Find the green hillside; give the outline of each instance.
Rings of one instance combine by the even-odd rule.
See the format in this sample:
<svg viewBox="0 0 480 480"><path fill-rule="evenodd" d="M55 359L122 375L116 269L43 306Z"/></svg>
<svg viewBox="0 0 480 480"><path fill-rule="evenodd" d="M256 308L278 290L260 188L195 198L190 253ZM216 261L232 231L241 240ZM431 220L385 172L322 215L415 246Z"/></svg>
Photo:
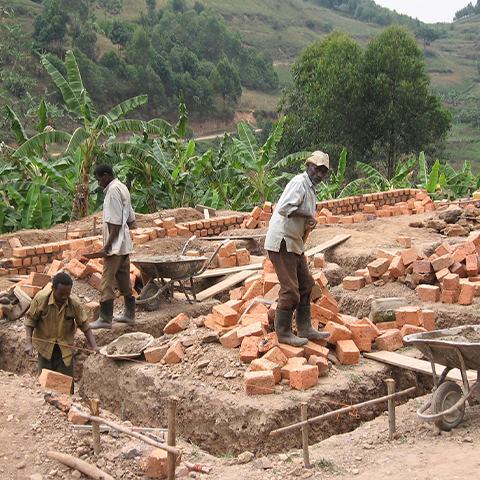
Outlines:
<svg viewBox="0 0 480 480"><path fill-rule="evenodd" d="M204 8L218 13L230 32L239 32L243 46L256 48L260 52L268 52L271 56L282 87L290 81L289 66L297 59L303 48L334 30L339 30L351 36L363 46L383 29L381 24L357 20L350 12L322 7L320 1L288 0L266 0L262 2L247 0L240 2L232 0L205 0L199 1L187 0L186 5L188 9L200 3ZM479 58L480 14L451 23L432 26L441 37L425 46L425 61L427 70L431 76L431 88L454 114L454 123L448 139L447 152L450 163L458 169L464 160L472 161L475 173L479 171L480 142L478 132L480 124L480 109L477 105L480 98ZM236 108L253 111L258 110L275 112L277 103L281 96L281 87L275 92L261 92L246 87ZM42 11L40 4L27 0L5 0L3 5L15 9L15 22L21 25L23 33L30 33L33 29L33 19ZM147 16L147 5L146 1L123 0L123 7L118 17L107 16L108 21L116 18L123 21L138 22L140 13ZM36 75L36 86L32 86L30 94L40 99L45 89L54 92L54 88L46 76L42 76L36 68L28 69L29 74ZM101 54L118 48L98 30L96 47ZM421 23L404 16L397 16L396 20L403 24L408 31L414 34ZM5 104L12 102L12 95L3 88L0 103ZM156 11L167 7L167 0L156 0ZM99 21L104 19L104 12L97 9L96 14ZM57 50L70 48L67 44L56 45ZM389 11L380 7L380 13L385 16ZM423 49L423 40L419 37L418 44Z"/></svg>

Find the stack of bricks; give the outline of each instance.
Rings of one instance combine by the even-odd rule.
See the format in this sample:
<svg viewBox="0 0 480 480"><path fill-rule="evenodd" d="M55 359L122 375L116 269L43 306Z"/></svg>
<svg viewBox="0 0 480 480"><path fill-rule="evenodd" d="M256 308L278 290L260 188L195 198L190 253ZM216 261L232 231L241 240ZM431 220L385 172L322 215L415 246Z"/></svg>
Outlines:
<svg viewBox="0 0 480 480"><path fill-rule="evenodd" d="M245 215L244 220L242 224L242 228L246 228L251 229L268 227L272 215L274 210L274 205L270 202L265 202L262 208L258 206L254 207L251 212Z"/></svg>
<svg viewBox="0 0 480 480"><path fill-rule="evenodd" d="M216 256L210 263L210 268L231 268L237 266L244 266L250 264L250 252L245 248L237 248L236 244L234 240L229 240L221 246L218 244L214 244L214 251L220 246L220 247ZM187 251L186 255L198 256L200 252L194 251ZM213 251L204 255L207 257L213 256Z"/></svg>
<svg viewBox="0 0 480 480"><path fill-rule="evenodd" d="M402 251L391 252L384 250L378 250L377 259L369 263L365 269L358 270L354 276L348 276L343 279L343 288L347 290L358 290L369 284L381 285L391 282L407 280L415 285L417 294L420 300L428 302L458 303L462 305L468 305L472 304L474 297L480 295L479 257L480 253L480 231L475 231L470 233L465 241L452 245L446 242L436 248L435 253L428 258L423 258L415 246L411 247L411 239L407 237L398 237L397 241L401 247L409 247Z"/></svg>
<svg viewBox="0 0 480 480"><path fill-rule="evenodd" d="M15 237L9 240L12 247L12 257L1 259L0 275L26 275L35 272L43 273L47 265L51 264L54 260L62 260L66 251L72 251L91 246L100 237L91 237L67 240L34 246L22 246L18 239Z"/></svg>
<svg viewBox="0 0 480 480"><path fill-rule="evenodd" d="M212 217L208 219L198 220L182 223L178 223L174 217L170 217L162 219L157 219L153 221L153 225L159 232L161 236L192 236L203 237L217 235L225 231L241 228L243 224L245 215L243 214L237 214L221 217Z"/></svg>
<svg viewBox="0 0 480 480"><path fill-rule="evenodd" d="M230 300L225 303L215 306L205 320L205 326L221 334L220 341L227 349L240 347L239 356L242 361L250 364L250 368L245 375L245 387L248 394L263 394L274 393L276 384L283 380L288 381L293 389L307 389L317 384L318 378L327 374L328 370L327 356L333 348L338 359L342 364L353 364L358 363L361 351L370 351L374 340L381 335L381 331L367 318L358 319L341 314L336 301L328 289L328 281L323 271L314 275L316 282L312 295L311 311L313 328L322 328L331 334L327 340L308 341L302 348L280 343L275 332L270 332L270 325L273 324L280 285L271 261L265 260L263 271L248 278L243 286L230 291Z"/></svg>
<svg viewBox="0 0 480 480"><path fill-rule="evenodd" d="M417 189L398 189L385 192L367 194L333 200L326 200L321 202L317 202L316 209L318 213L323 212L325 213L319 216L342 216L341 223L353 223L364 221L367 217L381 217L424 213L426 211L433 211L436 209L435 204L427 194L425 190ZM328 223L322 219L321 222Z"/></svg>

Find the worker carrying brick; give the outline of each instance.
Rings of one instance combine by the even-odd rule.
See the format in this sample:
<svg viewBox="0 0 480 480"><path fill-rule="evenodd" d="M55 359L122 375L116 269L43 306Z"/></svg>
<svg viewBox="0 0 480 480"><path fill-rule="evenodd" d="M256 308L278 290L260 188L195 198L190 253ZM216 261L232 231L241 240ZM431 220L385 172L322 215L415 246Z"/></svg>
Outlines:
<svg viewBox="0 0 480 480"><path fill-rule="evenodd" d="M94 171L94 175L100 186L104 188L105 194L103 209L103 247L98 252L104 259L101 284L100 314L98 319L91 324L91 328L111 328L113 319L118 322L135 324L135 301L130 276L130 254L133 250L133 244L130 234L130 229L134 227L135 216L131 203L130 193L126 186L116 178L112 167L107 164L99 164ZM113 317L115 293L115 283L125 303L124 315Z"/></svg>
<svg viewBox="0 0 480 480"><path fill-rule="evenodd" d="M73 346L76 327L80 328L85 335L93 351L101 350L96 343L94 336L89 324L87 314L80 299L75 295L71 293L73 282L68 274L62 272L56 274L52 280L52 289L43 289L35 295L26 314L26 343L25 352L33 356L34 346L38 353L38 369L40 374L44 368L67 375L74 378Z"/></svg>
<svg viewBox="0 0 480 480"><path fill-rule="evenodd" d="M317 221L314 215L316 208L316 188L328 172L329 168L329 155L320 151L316 151L305 160L306 171L292 178L281 195L270 221L265 243L269 258L273 264L280 283L280 288L274 324L279 342L301 347L310 340L327 338L330 334L326 332L320 332L312 327L310 299L315 282L309 270L307 257L305 256L304 237L307 232L315 227ZM292 319L296 309L295 319L298 331L297 336L292 333Z"/></svg>

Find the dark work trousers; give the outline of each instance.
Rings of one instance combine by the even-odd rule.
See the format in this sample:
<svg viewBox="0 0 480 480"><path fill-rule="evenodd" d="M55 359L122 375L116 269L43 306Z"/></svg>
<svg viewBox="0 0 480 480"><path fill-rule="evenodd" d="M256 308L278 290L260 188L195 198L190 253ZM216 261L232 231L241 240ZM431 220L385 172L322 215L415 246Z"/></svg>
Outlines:
<svg viewBox="0 0 480 480"><path fill-rule="evenodd" d="M52 355L51 360L47 360L38 353L38 365L39 375L44 368L50 370L72 377L73 380L74 376L74 361L73 356L70 366L66 366L64 362L62 357L62 353L58 344L55 344ZM72 381L71 395L74 393L74 382Z"/></svg>
<svg viewBox="0 0 480 480"><path fill-rule="evenodd" d="M115 283L121 296L127 297L131 296L133 292L130 276L130 265L129 254L125 255L113 255L105 257L104 260L101 282L101 286L102 290L101 295L101 302L111 301L115 299Z"/></svg>
<svg viewBox="0 0 480 480"><path fill-rule="evenodd" d="M282 240L281 246L279 252L268 251L268 255L274 266L278 278L280 282L280 288L277 308L283 310L294 311L300 306L305 306L310 304L311 293L314 286L315 282L309 270L307 258L304 254L299 255L291 252L287 252L285 240Z"/></svg>

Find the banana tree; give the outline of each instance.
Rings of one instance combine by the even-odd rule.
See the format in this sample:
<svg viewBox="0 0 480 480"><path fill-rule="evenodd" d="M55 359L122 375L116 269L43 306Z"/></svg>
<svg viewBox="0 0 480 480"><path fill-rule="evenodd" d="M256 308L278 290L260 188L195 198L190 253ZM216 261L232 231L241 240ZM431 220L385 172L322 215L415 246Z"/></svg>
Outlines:
<svg viewBox="0 0 480 480"><path fill-rule="evenodd" d="M64 100L78 122L83 124L76 129L72 135L67 132L55 131L42 132L26 141L12 154L16 159L30 154L50 143L68 143L65 150L64 155L72 158L75 166L77 180L71 216L72 220L84 217L89 213L90 175L93 162L104 157L105 151L100 144L101 140L114 136L120 132L137 131L154 134L160 134L160 129L151 122L123 119L131 111L147 102L147 95L141 95L127 100L121 103L104 115L98 114L83 84L82 78L74 54L70 50L66 54L65 64L67 72L67 80L50 61L46 56L42 57L41 62L45 69L61 92Z"/></svg>
<svg viewBox="0 0 480 480"><path fill-rule="evenodd" d="M262 204L266 201L272 201L282 193L281 182L283 178L288 179L292 176L285 172L280 172L286 167L305 160L308 156L308 152L296 152L276 161L277 145L281 138L286 117L282 117L274 126L266 142L260 148L251 130L243 121L238 126L238 138L233 138L233 145L231 149L226 155L226 159L236 172L230 180L233 189L231 193L231 204L233 209L249 209L258 204Z"/></svg>

